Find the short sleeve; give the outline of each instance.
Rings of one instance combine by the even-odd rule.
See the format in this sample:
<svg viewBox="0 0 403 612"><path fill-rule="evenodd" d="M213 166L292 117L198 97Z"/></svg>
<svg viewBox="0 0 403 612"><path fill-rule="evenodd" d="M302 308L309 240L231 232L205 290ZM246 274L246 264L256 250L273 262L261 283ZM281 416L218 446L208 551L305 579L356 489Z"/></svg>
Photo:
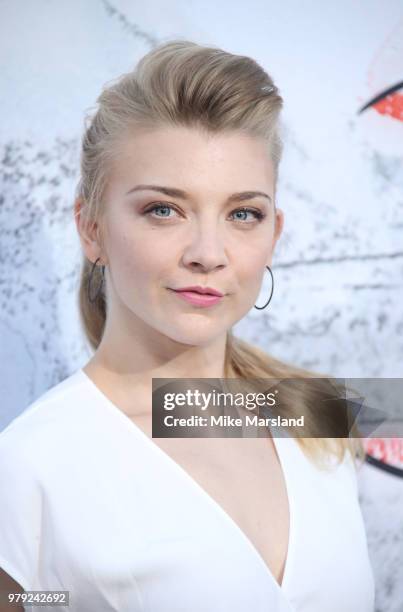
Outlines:
<svg viewBox="0 0 403 612"><path fill-rule="evenodd" d="M20 441L16 442L13 432L5 430L0 435L0 567L15 580L26 590L34 590L34 583L37 572L39 556L41 531L41 497L39 483L35 477L33 468L29 461L26 451Z"/></svg>

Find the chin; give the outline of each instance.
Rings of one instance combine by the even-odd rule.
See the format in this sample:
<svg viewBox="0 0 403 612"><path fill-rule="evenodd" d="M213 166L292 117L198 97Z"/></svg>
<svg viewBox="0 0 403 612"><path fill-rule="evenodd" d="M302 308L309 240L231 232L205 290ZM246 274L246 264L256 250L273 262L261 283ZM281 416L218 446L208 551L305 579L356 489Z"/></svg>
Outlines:
<svg viewBox="0 0 403 612"><path fill-rule="evenodd" d="M202 346L207 345L216 340L221 335L226 333L226 330L214 331L210 329L202 329L193 329L186 331L185 330L177 331L172 330L172 333L168 333L165 330L165 335L169 336L172 340L181 344L192 346Z"/></svg>

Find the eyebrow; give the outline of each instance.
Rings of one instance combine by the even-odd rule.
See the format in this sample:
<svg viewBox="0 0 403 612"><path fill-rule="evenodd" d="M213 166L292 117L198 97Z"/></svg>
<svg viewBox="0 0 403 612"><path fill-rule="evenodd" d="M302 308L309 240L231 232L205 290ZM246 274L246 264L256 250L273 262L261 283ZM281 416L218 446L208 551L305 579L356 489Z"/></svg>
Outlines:
<svg viewBox="0 0 403 612"><path fill-rule="evenodd" d="M127 192L126 195L143 190L149 190L159 192L171 197L173 197L185 200L190 199L189 194L182 190L177 188L154 185L146 185L142 184L134 187ZM228 201L242 201L249 200L256 197L266 197L271 203L272 201L270 196L264 192L260 191L242 191L244 192L233 193L228 197Z"/></svg>

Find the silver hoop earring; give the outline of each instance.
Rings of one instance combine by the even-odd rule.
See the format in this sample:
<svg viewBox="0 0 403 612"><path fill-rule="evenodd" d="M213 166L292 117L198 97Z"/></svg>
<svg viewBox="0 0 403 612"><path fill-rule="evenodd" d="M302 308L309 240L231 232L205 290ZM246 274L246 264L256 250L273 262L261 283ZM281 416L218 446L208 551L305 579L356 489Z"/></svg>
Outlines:
<svg viewBox="0 0 403 612"><path fill-rule="evenodd" d="M269 271L271 276L272 284L270 296L267 302L264 306L260 307L259 307L255 305L254 307L257 309L261 310L267 307L272 297L274 288L274 279L273 274L271 268L267 265L266 267Z"/></svg>
<svg viewBox="0 0 403 612"><path fill-rule="evenodd" d="M88 299L90 303L94 303L96 300L100 292L103 285L104 279L105 266L101 264L101 282L95 294L91 296L91 286L94 273L97 262L102 258L98 258L93 264L91 272L88 281L87 291L88 295Z"/></svg>

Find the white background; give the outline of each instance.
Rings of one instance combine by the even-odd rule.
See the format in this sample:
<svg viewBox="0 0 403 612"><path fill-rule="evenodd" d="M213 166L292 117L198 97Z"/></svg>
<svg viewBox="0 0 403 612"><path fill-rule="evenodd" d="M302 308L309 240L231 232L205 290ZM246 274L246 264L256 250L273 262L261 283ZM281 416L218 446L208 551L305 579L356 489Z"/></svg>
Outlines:
<svg viewBox="0 0 403 612"><path fill-rule="evenodd" d="M285 152L281 166L277 205L285 212L285 231L273 260L275 290L271 304L264 312L253 309L234 331L284 360L340 377L403 377L403 121L370 109L359 115L357 110L375 95L403 79L403 4L402 0L277 2L183 1L75 0L0 1L1 164L0 169L0 361L0 430L35 398L86 362L90 356L78 323L77 297L80 248L72 215L73 196L78 176L79 143L86 108L93 106L103 84L130 69L143 54L159 43L178 37L220 46L230 52L252 56L272 75L286 103L283 113ZM361 498L377 585L377 611L396 612L403 609L403 480L365 465L360 475ZM258 304L264 304L271 288L268 274Z"/></svg>

